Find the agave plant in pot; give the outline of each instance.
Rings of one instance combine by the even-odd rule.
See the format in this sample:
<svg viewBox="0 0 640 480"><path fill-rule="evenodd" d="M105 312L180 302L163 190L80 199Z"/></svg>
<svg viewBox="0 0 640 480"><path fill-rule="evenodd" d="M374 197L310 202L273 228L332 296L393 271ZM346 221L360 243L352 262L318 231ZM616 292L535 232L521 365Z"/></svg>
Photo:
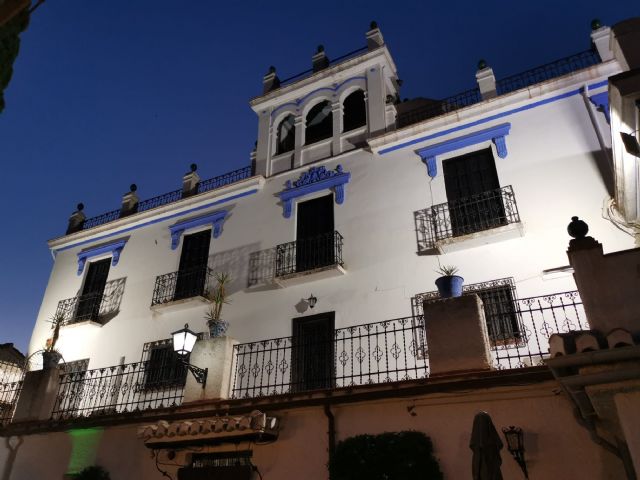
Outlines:
<svg viewBox="0 0 640 480"><path fill-rule="evenodd" d="M443 275L436 279L435 283L442 298L460 297L462 294L462 288L464 280L463 277L456 275L458 268L454 266L441 266L436 272Z"/></svg>
<svg viewBox="0 0 640 480"><path fill-rule="evenodd" d="M228 328L229 322L222 320L221 315L223 304L229 304L230 302L227 298L227 286L231 280L230 275L225 272L219 272L214 275L215 280L215 284L207 296L210 302L210 306L205 315L210 334L214 338L223 336Z"/></svg>
<svg viewBox="0 0 640 480"><path fill-rule="evenodd" d="M55 346L59 337L59 331L65 320L65 314L58 312L50 318L51 328L53 332L52 336L46 340L46 344L44 350L42 351L43 365L43 369L48 369L55 368L58 364L62 356L55 348Z"/></svg>

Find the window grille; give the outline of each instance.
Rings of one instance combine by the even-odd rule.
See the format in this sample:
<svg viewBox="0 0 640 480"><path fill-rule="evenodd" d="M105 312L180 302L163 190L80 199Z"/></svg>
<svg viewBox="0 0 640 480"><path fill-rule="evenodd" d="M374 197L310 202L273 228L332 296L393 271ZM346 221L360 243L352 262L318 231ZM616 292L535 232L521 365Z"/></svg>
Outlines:
<svg viewBox="0 0 640 480"><path fill-rule="evenodd" d="M142 361L145 366L144 388L147 390L178 387L182 387L186 384L187 368L173 348L172 338L148 343L144 344ZM190 354L186 355L184 359L188 364Z"/></svg>

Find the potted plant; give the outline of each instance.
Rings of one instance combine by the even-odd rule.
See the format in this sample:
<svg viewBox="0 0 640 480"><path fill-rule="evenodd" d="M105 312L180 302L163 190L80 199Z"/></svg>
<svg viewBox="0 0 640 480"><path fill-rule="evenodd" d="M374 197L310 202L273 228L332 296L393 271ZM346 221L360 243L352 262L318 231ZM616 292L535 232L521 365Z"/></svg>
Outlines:
<svg viewBox="0 0 640 480"><path fill-rule="evenodd" d="M55 346L59 337L59 331L65 320L65 316L61 311L51 317L50 321L53 332L52 337L48 338L44 349L42 353L43 363L43 368L48 369L55 368L58 364L62 356L55 348Z"/></svg>
<svg viewBox="0 0 640 480"><path fill-rule="evenodd" d="M215 280L215 284L208 296L211 304L205 316L211 337L216 338L224 335L228 327L229 323L221 319L221 312L224 304L229 304L230 302L227 298L226 286L231 281L229 273L223 272L219 272L214 275Z"/></svg>
<svg viewBox="0 0 640 480"><path fill-rule="evenodd" d="M436 272L441 274L442 276L436 279L435 283L442 298L460 297L462 294L462 289L464 278L455 274L458 272L458 268L454 266L441 266Z"/></svg>

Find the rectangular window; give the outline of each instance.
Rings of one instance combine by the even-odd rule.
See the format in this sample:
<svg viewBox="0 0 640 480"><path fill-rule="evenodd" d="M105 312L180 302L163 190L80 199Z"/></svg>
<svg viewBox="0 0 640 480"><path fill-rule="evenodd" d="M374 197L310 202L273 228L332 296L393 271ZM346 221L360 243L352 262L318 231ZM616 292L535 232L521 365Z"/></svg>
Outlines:
<svg viewBox="0 0 640 480"><path fill-rule="evenodd" d="M521 344L525 340L524 331L515 300L517 296L513 277L463 286L463 295L477 294L483 302L485 316L489 338L493 346ZM440 298L437 290L419 294L412 298L412 310L415 317L423 319L423 301L436 301Z"/></svg>
<svg viewBox="0 0 640 480"><path fill-rule="evenodd" d="M335 253L333 193L319 198L298 203L297 208L296 266L296 272L302 272L334 264L336 258Z"/></svg>
<svg viewBox="0 0 640 480"><path fill-rule="evenodd" d="M293 319L291 387L292 391L303 391L330 388L334 386L335 381L334 364L334 342L335 311L321 314Z"/></svg>
<svg viewBox="0 0 640 480"><path fill-rule="evenodd" d="M207 480L211 479L222 480L250 480L253 476L253 465L251 459L252 455L252 451L234 451L232 452L198 453L193 453L189 466L178 469L178 480Z"/></svg>
<svg viewBox="0 0 640 480"><path fill-rule="evenodd" d="M493 228L508 224L507 220L492 150L489 148L443 161L443 169L448 205L451 234L455 237Z"/></svg>
<svg viewBox="0 0 640 480"><path fill-rule="evenodd" d="M173 344L171 339L167 339L145 344L143 351L143 356L142 360L145 368L144 387L146 390L168 388L184 386L186 382L187 368L178 355L173 349ZM189 354L184 357L185 362L189 362Z"/></svg>
<svg viewBox="0 0 640 480"><path fill-rule="evenodd" d="M211 229L183 236L183 244L176 281L175 288L174 300L182 299L206 295L205 289L206 285L209 251L211 239Z"/></svg>
<svg viewBox="0 0 640 480"><path fill-rule="evenodd" d="M85 280L81 295L78 297L77 306L74 318L75 322L98 319L101 305L112 259L107 258L105 259L89 263Z"/></svg>

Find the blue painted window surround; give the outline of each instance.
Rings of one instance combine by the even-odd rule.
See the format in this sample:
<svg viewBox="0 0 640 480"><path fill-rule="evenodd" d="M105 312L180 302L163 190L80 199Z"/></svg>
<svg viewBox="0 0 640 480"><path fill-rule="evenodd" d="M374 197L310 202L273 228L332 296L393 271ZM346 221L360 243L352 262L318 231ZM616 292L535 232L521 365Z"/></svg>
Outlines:
<svg viewBox="0 0 640 480"><path fill-rule="evenodd" d="M77 275L81 275L87 260L91 258L105 254L112 254L112 267L117 265L122 251L128 239L122 239L110 243L89 248L82 251L77 254L78 258L78 264Z"/></svg>
<svg viewBox="0 0 640 480"><path fill-rule="evenodd" d="M316 192L333 188L335 193L335 203L342 204L345 198L345 184L349 182L350 178L350 173L344 172L341 165L337 165L336 169L332 171L327 169L323 166L317 167L311 167L308 171L301 174L298 180L291 182L289 179L286 183L286 188L278 195L283 203L283 215L286 219L291 217L293 201L297 198Z"/></svg>
<svg viewBox="0 0 640 480"><path fill-rule="evenodd" d="M228 215L228 211L224 210L220 210L203 216L179 222L169 227L171 235L171 249L174 250L178 247L182 235L185 230L211 224L213 228L213 237L218 238L222 231L222 227Z"/></svg>
<svg viewBox="0 0 640 480"><path fill-rule="evenodd" d="M437 163L436 156L490 140L495 144L497 153L500 158L506 158L507 154L507 148L505 138L510 132L511 123L505 123L449 140L428 146L417 150L416 152L427 166L428 175L433 179L437 174Z"/></svg>

